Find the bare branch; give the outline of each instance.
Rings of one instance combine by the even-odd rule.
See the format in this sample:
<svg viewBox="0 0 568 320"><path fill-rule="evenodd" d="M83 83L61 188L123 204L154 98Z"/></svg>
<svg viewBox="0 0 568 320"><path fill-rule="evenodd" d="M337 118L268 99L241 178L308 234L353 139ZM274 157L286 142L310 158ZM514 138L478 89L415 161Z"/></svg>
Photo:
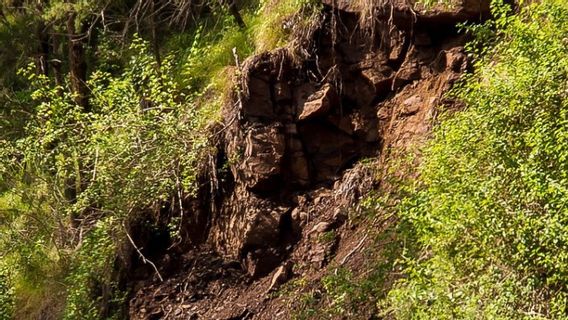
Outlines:
<svg viewBox="0 0 568 320"><path fill-rule="evenodd" d="M130 235L129 234L126 227L123 222L123 225L126 235L130 242L137 252L142 260L143 264L149 264L152 266L161 282L163 282L164 281L155 264L144 256L141 251L136 245L134 241Z"/></svg>

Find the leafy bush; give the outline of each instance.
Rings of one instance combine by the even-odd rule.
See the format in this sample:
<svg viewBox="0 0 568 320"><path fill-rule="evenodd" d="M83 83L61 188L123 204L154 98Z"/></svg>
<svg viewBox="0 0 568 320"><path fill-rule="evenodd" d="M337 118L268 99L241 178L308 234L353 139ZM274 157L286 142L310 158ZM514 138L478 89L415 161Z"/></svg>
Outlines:
<svg viewBox="0 0 568 320"><path fill-rule="evenodd" d="M64 88L52 86L47 77L30 72L26 73L32 84L35 112L28 122L24 137L12 143L6 142L3 148L2 175L3 181L8 187L3 199L11 199L0 210L3 235L0 243L1 261L9 274L17 280L14 285L17 304L28 304L53 284L59 282L68 283L66 316L72 320L78 317L96 318L101 310L100 301L91 299L101 295L94 287L103 288L111 292L104 303L112 303L121 296L109 275L116 255L116 249L125 234L111 238L105 234L116 234L115 229L138 212L147 208L158 206L175 194L192 193L198 160L207 149L206 124L216 119L211 109L218 111L218 106L198 105L195 97L178 88L173 78L173 57L166 57L159 68L143 41L136 39L131 47L131 61L121 74L114 75L104 72L95 72L90 79L92 112L86 112L74 103L72 95Z"/></svg>
<svg viewBox="0 0 568 320"><path fill-rule="evenodd" d="M121 48L112 30L95 30L100 26L92 25L98 46L86 46L90 64L87 85L89 89L89 111L76 104L63 64L61 79L44 75L32 64L16 77L20 86L3 88L11 92L0 110L0 125L5 129L0 135L0 312L20 318L36 318L43 317L75 319L80 318L90 319L120 317L124 296L117 284L115 271L117 251L124 239L123 224L143 212L158 212L165 203L181 203L180 199L195 191L195 179L200 161L211 149L208 126L219 119L225 91L233 89L226 67L234 64L233 47L237 52L241 61L254 52L284 44L288 33L280 32L285 21L309 2L294 0L279 1L261 2L252 0L245 3L241 13L248 26L240 29L224 8L204 14L184 32L154 40L153 47L136 36L129 47ZM100 14L99 4L83 0L79 5L55 2L41 16L59 32L66 29L62 23L70 12L76 12L76 30L86 18ZM262 28L271 28L270 43L257 37L266 31ZM179 231L180 218L173 217L168 225ZM0 28L0 39L11 32L7 26ZM26 50L22 51L22 60L29 61L31 57ZM159 49L159 40L166 42ZM11 77L4 82L16 82Z"/></svg>
<svg viewBox="0 0 568 320"><path fill-rule="evenodd" d="M113 276L116 247L118 235L117 224L113 216L99 221L83 242L74 259L71 272L65 279L68 286L67 301L63 319L99 319L103 317L107 319L120 319L120 311L124 308L125 296L118 287Z"/></svg>
<svg viewBox="0 0 568 320"><path fill-rule="evenodd" d="M11 283L8 272L5 270L5 266L0 266L0 320L9 320L11 315L12 315L14 310L13 293L13 286Z"/></svg>
<svg viewBox="0 0 568 320"><path fill-rule="evenodd" d="M384 306L398 319L568 319L568 6L564 0L545 0L540 3L526 4L515 16L499 0L493 3L495 19L483 25L469 28L483 40L470 46L477 49L476 74L468 77L454 90L453 96L467 104L465 111L446 115L435 130L434 139L425 150L420 181L413 196L405 200L400 208L400 217L411 224L423 247L422 254L406 261L406 278L398 283ZM486 42L490 32L495 41Z"/></svg>

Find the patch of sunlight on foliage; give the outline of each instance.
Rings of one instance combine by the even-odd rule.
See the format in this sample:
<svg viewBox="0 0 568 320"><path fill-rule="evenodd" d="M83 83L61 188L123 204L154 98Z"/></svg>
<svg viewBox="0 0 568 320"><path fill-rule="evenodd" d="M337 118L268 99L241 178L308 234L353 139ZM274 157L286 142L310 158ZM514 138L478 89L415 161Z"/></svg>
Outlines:
<svg viewBox="0 0 568 320"><path fill-rule="evenodd" d="M464 111L444 116L424 154L420 181L415 187L415 195L404 200L400 207L400 217L411 225L423 248L421 254L404 259L406 278L399 281L379 308L398 319L568 319L568 30L568 4L563 0L545 0L524 7L515 15L500 1L494 1L492 8L495 19L468 29L481 40L470 44L470 51L476 53L475 74L467 76L451 94L468 105Z"/></svg>
<svg viewBox="0 0 568 320"><path fill-rule="evenodd" d="M14 303L13 286L11 282L10 276L4 265L0 263L0 320L7 320L11 319L11 315L14 311Z"/></svg>
<svg viewBox="0 0 568 320"><path fill-rule="evenodd" d="M439 7L446 8L451 8L457 6L455 5L460 5L464 2L463 1L457 0L417 0L413 6L417 7L421 6L426 9L441 8Z"/></svg>
<svg viewBox="0 0 568 320"><path fill-rule="evenodd" d="M253 54L267 51L284 46L290 42L293 28L307 28L321 6L314 0L263 0L250 2L241 11L246 27L241 29L228 13L221 12L201 21L196 28L188 32L173 37L166 46L179 51L179 80L182 85L192 91L203 93L209 89L214 89L221 95L226 88L232 88L227 75L227 66L235 66L235 57L232 50L235 49L240 62Z"/></svg>
<svg viewBox="0 0 568 320"><path fill-rule="evenodd" d="M203 92L209 86L220 91L225 88L226 75L225 68L234 64L233 48L235 48L240 57L246 57L252 54L254 46L249 37L247 31L238 27L231 17L225 15L221 18L212 20L205 20L192 34L184 35L191 40L190 46L185 48L181 59L183 62L180 74L182 77L182 83L192 90ZM250 15L246 14L245 18Z"/></svg>
<svg viewBox="0 0 568 320"><path fill-rule="evenodd" d="M259 13L253 18L252 22L253 26L251 32L255 45L255 51L258 53L274 49L278 47L284 46L290 41L290 37L294 28L308 28L320 9L320 5L318 1L312 0L263 0L259 9Z"/></svg>
<svg viewBox="0 0 568 320"><path fill-rule="evenodd" d="M0 252L1 256L5 258L0 259L0 320L9 320L14 311L14 292L13 275L10 271L9 265L5 261L6 252ZM7 216L12 207L15 206L12 195L0 195L0 233L4 234L8 233L5 227L8 220ZM0 237L0 247L4 247L5 237Z"/></svg>

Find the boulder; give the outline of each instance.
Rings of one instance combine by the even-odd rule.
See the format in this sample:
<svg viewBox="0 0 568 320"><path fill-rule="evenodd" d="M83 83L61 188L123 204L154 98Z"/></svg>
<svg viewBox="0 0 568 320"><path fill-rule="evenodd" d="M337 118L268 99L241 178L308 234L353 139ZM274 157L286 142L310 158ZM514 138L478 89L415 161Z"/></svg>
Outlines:
<svg viewBox="0 0 568 320"><path fill-rule="evenodd" d="M393 75L392 69L387 67L378 70L376 69L367 69L361 71L362 75L367 81L373 85L376 91L375 94L381 96L389 93L392 85Z"/></svg>
<svg viewBox="0 0 568 320"><path fill-rule="evenodd" d="M271 280L271 282L267 292L271 292L276 290L290 278L292 274L292 270L293 264L290 262L286 262L285 264L279 267L278 267Z"/></svg>
<svg viewBox="0 0 568 320"><path fill-rule="evenodd" d="M322 88L314 93L308 97L306 101L301 108L298 118L300 121L322 116L325 115L337 104L338 100L337 94L335 88L329 84L325 84Z"/></svg>
<svg viewBox="0 0 568 320"><path fill-rule="evenodd" d="M324 221L317 223L311 230L310 233L315 233L315 232L319 233L323 233L329 231L331 228L331 223Z"/></svg>

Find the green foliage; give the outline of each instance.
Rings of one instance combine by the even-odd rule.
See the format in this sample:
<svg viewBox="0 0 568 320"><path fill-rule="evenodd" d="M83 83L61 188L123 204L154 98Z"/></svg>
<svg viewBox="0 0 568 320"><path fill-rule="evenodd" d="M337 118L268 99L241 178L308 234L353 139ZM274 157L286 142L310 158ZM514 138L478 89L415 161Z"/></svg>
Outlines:
<svg viewBox="0 0 568 320"><path fill-rule="evenodd" d="M317 300L313 293L304 293L299 296L298 303L298 311L292 315L292 320L301 320L312 319L317 316L320 315L319 310L315 307L317 303Z"/></svg>
<svg viewBox="0 0 568 320"><path fill-rule="evenodd" d="M172 67L171 58L167 58L159 69L153 57L147 52L145 44L139 40L134 42L132 60L121 75L116 76L103 72L95 72L90 79L92 113L84 113L81 107L74 104L71 94L62 88L50 87L47 78L31 73L29 77L36 89L32 96L38 103L35 116L28 125L27 137L18 141L18 151L23 160L19 163L29 176L32 182L41 184L48 180L56 192L49 194L54 203L60 203L69 213L78 215L88 209L123 215L136 209L143 208L168 197L175 188L190 187L194 174L191 168L203 143L197 135L208 119L201 116L195 104L177 88L170 76ZM69 191L77 195L69 198ZM72 206L68 206L68 199L72 199Z"/></svg>
<svg viewBox="0 0 568 320"><path fill-rule="evenodd" d="M243 30L239 28L231 17L227 16L221 18L213 17L204 21L193 33L184 36L191 40L190 46L185 47L181 60L182 62L182 69L180 73L182 77L182 83L194 91L201 91L209 85L218 90L223 90L227 76L223 72L226 67L234 64L235 59L232 50L234 48L241 59L250 55L254 49L254 45L248 35L247 30Z"/></svg>
<svg viewBox="0 0 568 320"><path fill-rule="evenodd" d="M21 196L8 192L0 196L0 244L0 276L2 285L0 301L1 308L6 311L6 316L11 318L12 312L16 318L27 319L40 316L39 311L46 315L51 314L61 306L57 300L61 295L56 292L48 292L57 288L62 289L57 283L60 274L58 248L50 239L51 226L45 225L49 220L42 216L45 212L25 204Z"/></svg>
<svg viewBox="0 0 568 320"><path fill-rule="evenodd" d="M435 8L440 6L449 7L453 6L457 3L459 3L458 1L452 0L419 0L415 2L415 6L417 5L421 5L425 8L430 9Z"/></svg>
<svg viewBox="0 0 568 320"><path fill-rule="evenodd" d="M252 19L253 26L250 33L254 41L256 48L256 52L262 52L286 45L292 40L290 36L298 36L303 30L311 28L311 24L318 21L318 17L321 7L320 1L315 0L262 0L257 16Z"/></svg>
<svg viewBox="0 0 568 320"><path fill-rule="evenodd" d="M63 319L100 319L102 315L106 319L119 319L121 315L119 312L125 301L125 297L118 288L113 278L114 263L118 231L115 219L111 217L100 220L82 243L80 248L75 256L72 266L72 271L65 280L69 287L66 307L64 311ZM105 315L101 310L103 309L110 309Z"/></svg>
<svg viewBox="0 0 568 320"><path fill-rule="evenodd" d="M45 288L56 281L69 283L66 318L75 319L79 316L95 319L102 310L101 303L116 305L121 295L109 277L120 237L109 238L106 234L115 232L116 227L139 211L161 204L175 194L189 194L193 189L198 160L207 149L205 125L212 119L212 112L208 106L199 107L194 97L181 91L173 80L173 57L165 57L160 67L148 51L146 42L135 40L131 48L131 61L121 74L115 76L105 72L95 72L90 79L92 113L86 113L73 102L72 94L65 88L52 86L48 78L29 71L25 72L32 84L35 110L25 129L26 136L13 142L6 141L3 149L2 178L9 189L4 197L6 204L1 211L0 227L5 231L0 243L0 251L8 253L0 259L10 268L10 273L18 280L14 286L16 295L28 301L37 295L32 288ZM86 231L88 236L82 240L76 238L78 229ZM105 296L104 301L90 299Z"/></svg>
<svg viewBox="0 0 568 320"><path fill-rule="evenodd" d="M333 274L328 275L322 278L323 287L327 294L327 298L331 300L326 311L332 315L338 315L345 314L346 310L345 309L347 299L351 299L355 294L355 287L352 280L352 274L344 268L340 268Z"/></svg>
<svg viewBox="0 0 568 320"><path fill-rule="evenodd" d="M0 25L0 41L1 45L0 54L0 64L2 68L0 75L0 148L2 147L4 139L12 139L20 136L30 111L28 106L25 102L30 100L29 93L25 90L26 84L25 79L17 74L18 69L25 67L29 62L29 57L36 53L33 50L39 46L39 41L30 36L30 30L36 29L38 24L38 19L32 15L20 13L16 10L12 11L4 10ZM0 189L2 182L0 178Z"/></svg>
<svg viewBox="0 0 568 320"><path fill-rule="evenodd" d="M14 305L13 286L11 282L10 276L4 265L0 265L0 320L9 320L14 311Z"/></svg>
<svg viewBox="0 0 568 320"><path fill-rule="evenodd" d="M37 17L22 10L17 10L14 8L3 6L2 15L2 19L0 25L0 43L2 43L2 50L0 50L0 60L3 72L0 76L0 92L4 100L11 90L17 89L26 84L16 74L18 70L26 65L29 61L29 57L35 53L34 50L39 44L38 39L34 39L30 34L30 30L34 30L38 27L39 20Z"/></svg>
<svg viewBox="0 0 568 320"><path fill-rule="evenodd" d="M182 33L153 36L150 44L119 29L139 18L141 35L151 34L152 16L164 18L168 10L132 17L128 2L82 1L22 2L21 11L1 4L0 9L7 19L0 24L0 42L11 51L0 52L0 61L13 68L2 76L0 118L0 259L0 313L21 319L48 318L82 319L121 318L125 295L117 285L119 269L117 255L124 240L123 224L143 212L159 212L165 203L174 203L195 191L195 179L201 160L210 150L209 125L219 120L226 91L233 89L226 68L235 64L234 47L240 61L256 52L285 44L290 32L282 32L284 21L298 15L309 2L294 0L263 2L251 1L244 3L241 13L248 27L239 28L224 7L213 3L202 4L211 10L201 15L189 14L194 21ZM67 75L70 64L67 50L69 21L76 32L90 28L83 42L89 68L86 80L89 91L89 111L76 104ZM43 31L51 46L47 58L51 59L48 73L37 69L39 40L31 30ZM182 220L171 216L166 222L174 238ZM272 31L268 41L262 37L265 27ZM163 24L153 31L165 30ZM14 71L28 65L18 74Z"/></svg>
<svg viewBox="0 0 568 320"><path fill-rule="evenodd" d="M320 243L327 244L334 242L336 239L337 235L335 230L332 230L325 232L318 236L318 240Z"/></svg>
<svg viewBox="0 0 568 320"><path fill-rule="evenodd" d="M422 253L405 261L405 277L389 294L388 303L383 305L394 317L402 319L567 319L568 291L568 147L568 7L565 1L548 0L526 6L515 16L497 1L493 7L495 20L486 25L469 28L488 45L477 52L476 74L468 77L454 90L453 95L468 105L465 111L446 116L435 130L434 139L425 150L420 182L416 187L414 196L407 198L400 207L401 218L412 226L423 248ZM489 29L497 41L486 42Z"/></svg>
<svg viewBox="0 0 568 320"><path fill-rule="evenodd" d="M138 208L146 207L157 201L163 201L179 188L190 193L195 175L196 161L205 146L205 138L203 129L208 122L216 120L206 106L198 106L193 99L179 88L173 79L173 56L166 57L159 68L154 58L147 52L146 45L140 41L135 41L132 48L135 52L124 73L118 77L113 77L107 73L94 73L91 79L93 109L98 111L91 123L89 130L91 135L85 149L90 151L93 166L90 171L94 178L83 194L85 198L81 199L85 205L106 199L110 199L108 210L128 212Z"/></svg>
<svg viewBox="0 0 568 320"><path fill-rule="evenodd" d="M227 88L226 67L235 64L234 48L238 58L241 62L251 54L263 52L287 45L290 41L293 29L307 28L313 20L319 9L318 2L313 0L267 0L263 1L253 1L240 11L247 26L241 29L230 15L225 12L215 13L205 19L201 20L197 27L189 32L172 37L166 47L180 48L180 83L185 87L196 92L202 92L206 89L213 88L220 92Z"/></svg>

